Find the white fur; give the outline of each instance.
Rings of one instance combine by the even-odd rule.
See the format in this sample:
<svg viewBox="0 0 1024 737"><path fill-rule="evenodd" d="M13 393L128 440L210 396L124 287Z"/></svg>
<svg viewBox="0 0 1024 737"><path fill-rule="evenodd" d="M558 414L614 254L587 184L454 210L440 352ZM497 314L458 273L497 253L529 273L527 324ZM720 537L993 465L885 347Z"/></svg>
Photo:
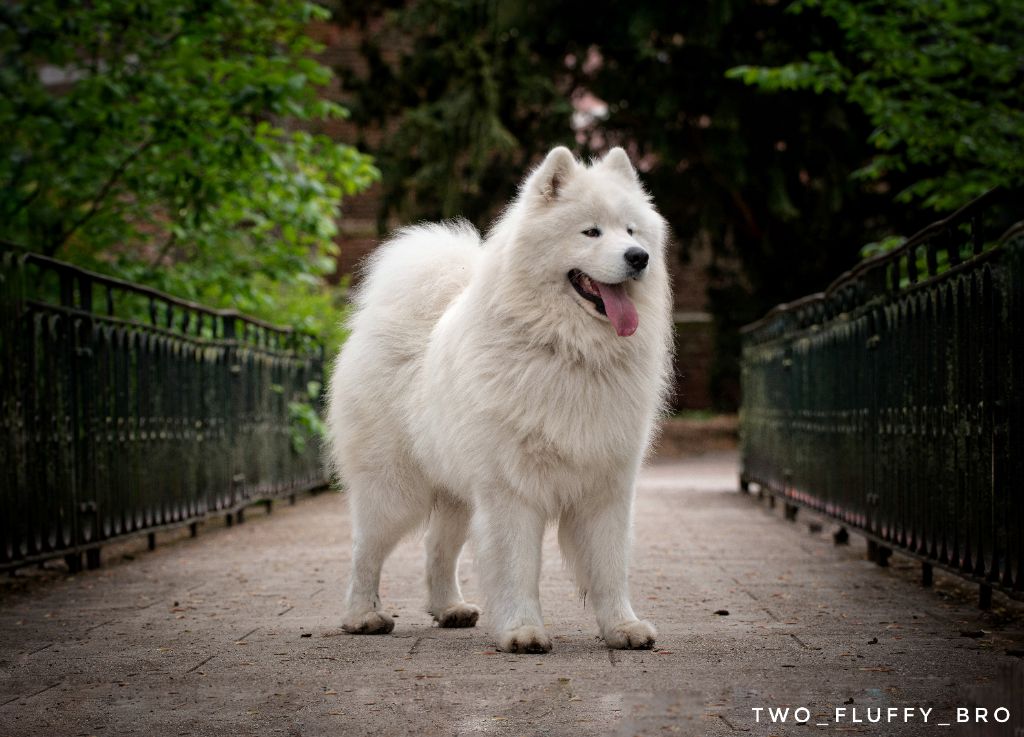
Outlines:
<svg viewBox="0 0 1024 737"><path fill-rule="evenodd" d="M427 540L428 609L442 626L472 626L480 610L463 601L456 572L459 555L472 523L488 613L502 650L525 652L549 651L538 595L542 536L548 521L557 521L563 554L595 612L600 631L610 648L650 647L656 634L652 624L638 620L629 602L627 573L634 486L666 390L671 348L670 291L665 262L665 223L651 205L625 153L620 148L586 168L565 148L555 148L523 184L519 194L483 242L465 222L416 226L401 231L372 256L350 324L351 333L333 369L328 410L330 463L348 487L354 530L353 569L343 627L349 632L389 632L393 621L379 612L378 584L383 561L401 537L430 519ZM603 282L617 283L631 276L622 255L632 245L650 252L648 268L626 286L639 314L639 327L631 337L618 337L611 323L573 290L566 273L576 268ZM581 234L594 226L603 232L598 239Z"/></svg>

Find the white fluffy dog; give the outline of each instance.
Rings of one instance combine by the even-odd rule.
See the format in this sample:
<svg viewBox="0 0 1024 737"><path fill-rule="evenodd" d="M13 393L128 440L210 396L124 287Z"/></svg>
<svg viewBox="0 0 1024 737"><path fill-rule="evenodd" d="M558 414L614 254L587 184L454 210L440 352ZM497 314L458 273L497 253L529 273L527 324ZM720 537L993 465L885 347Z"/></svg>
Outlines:
<svg viewBox="0 0 1024 737"><path fill-rule="evenodd" d="M342 629L363 634L391 632L394 620L382 610L378 590L383 561L402 537L429 520L426 543L429 610L441 627L473 627L481 610L463 600L457 576L458 559L472 525L486 605L501 651L549 652L539 597L542 539L548 521L558 521L561 550L587 600L592 602L601 636L611 648L651 648L657 633L652 623L637 618L630 602L627 575L634 487L665 393L671 353L670 287L665 262L666 224L651 204L624 150L616 148L590 167L578 163L568 149L559 146L525 180L518 195L483 241L467 222L423 225L404 229L374 253L356 300L350 335L332 372L328 411L330 463L347 486L354 528L353 568Z"/></svg>

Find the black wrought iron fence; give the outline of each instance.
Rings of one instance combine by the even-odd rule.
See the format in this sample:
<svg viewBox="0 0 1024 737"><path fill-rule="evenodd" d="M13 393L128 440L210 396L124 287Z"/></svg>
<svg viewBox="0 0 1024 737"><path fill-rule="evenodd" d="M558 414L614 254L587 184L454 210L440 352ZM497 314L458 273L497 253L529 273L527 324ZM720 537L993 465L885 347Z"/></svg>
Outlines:
<svg viewBox="0 0 1024 737"><path fill-rule="evenodd" d="M1006 226L1024 213L1021 192L994 191L919 233L894 252L866 261L838 279L824 292L774 309L758 322L745 328L742 358L741 486L759 485L772 499L782 496L792 516L802 504L865 534L874 558L883 565L893 547L922 559L924 583L930 583L934 564L981 583L981 604L987 607L993 586L1014 595L1024 592L1024 223Z"/></svg>
<svg viewBox="0 0 1024 737"><path fill-rule="evenodd" d="M314 337L229 311L213 310L143 287L76 268L65 263L0 246L0 449L0 569L64 555L73 569L80 566L83 551L90 566L98 564L101 544L125 536L150 532L163 528L195 523L212 514L240 515L245 506L325 485L316 442L305 442L291 418L300 402L317 402L323 375L323 349Z"/></svg>

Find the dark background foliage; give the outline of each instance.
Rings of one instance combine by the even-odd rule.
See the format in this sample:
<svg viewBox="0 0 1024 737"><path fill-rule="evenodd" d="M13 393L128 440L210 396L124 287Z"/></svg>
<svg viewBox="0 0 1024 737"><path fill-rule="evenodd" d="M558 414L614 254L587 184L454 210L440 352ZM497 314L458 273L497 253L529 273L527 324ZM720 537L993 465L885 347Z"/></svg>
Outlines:
<svg viewBox="0 0 1024 737"><path fill-rule="evenodd" d="M805 89L770 93L727 77L727 71L741 64L782 64L820 47L842 49L844 36L835 21L818 14L791 15L775 4L732 0L710 3L611 2L598 9L586 2L469 2L462 0L432 0L417 3L381 2L364 5L357 14L336 6L339 21L364 25L369 75L359 76L341 68L355 119L364 126L387 131L376 152L386 186L380 223L463 215L483 227L512 193L520 171L554 144L567 143L583 156L596 155L615 143L625 146L644 169L644 180L673 229L684 260L697 238L711 243L709 306L719 329L712 389L722 406L732 405L737 398L737 328L775 304L821 288L856 261L864 243L922 221L892 204L892 188L903 186L896 175L873 181L855 180L850 174L869 163L871 123L859 107L836 94L820 95ZM576 133L569 126L573 100L588 93L608 103L607 115Z"/></svg>

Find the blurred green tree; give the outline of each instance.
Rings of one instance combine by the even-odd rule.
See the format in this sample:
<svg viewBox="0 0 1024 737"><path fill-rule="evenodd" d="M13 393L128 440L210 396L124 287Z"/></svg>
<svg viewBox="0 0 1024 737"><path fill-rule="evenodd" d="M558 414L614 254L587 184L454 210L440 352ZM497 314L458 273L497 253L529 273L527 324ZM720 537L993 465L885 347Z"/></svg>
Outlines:
<svg viewBox="0 0 1024 737"><path fill-rule="evenodd" d="M84 3L34 0L0 5L0 130L0 236L30 249L150 285L215 306L228 306L318 333L338 343L338 305L321 278L334 270L336 221L341 197L365 188L379 176L367 155L314 132L317 122L347 112L319 96L318 89L329 81L332 72L309 57L314 48L305 31L310 21L327 16L326 10L303 0L111 0Z"/></svg>
<svg viewBox="0 0 1024 737"><path fill-rule="evenodd" d="M362 24L365 35L362 50L371 73L361 76L346 68L336 69L351 100L354 117L363 126L390 130L374 153L385 175L380 227L383 234L390 215L402 221L464 217L479 223L491 217L519 183L508 172L522 168L557 144L572 145L572 132L567 123L572 110L564 78L551 64L560 52L531 33L518 32L516 14L522 11L517 2L501 3L490 0L370 0L359 4L327 2L339 24ZM389 20L377 33L366 30L370 21L385 15Z"/></svg>
<svg viewBox="0 0 1024 737"><path fill-rule="evenodd" d="M920 0L799 0L787 8L794 15L823 17L835 21L843 35L839 48L821 47L807 54L806 60L774 66L736 66L728 74L766 90L811 90L819 94L836 93L864 110L874 127L869 138L878 153L854 174L861 179L876 180L897 172L910 174L909 185L897 194L898 201L916 202L938 211L952 211L992 187L1024 184L1024 0L977 0L967 3Z"/></svg>

